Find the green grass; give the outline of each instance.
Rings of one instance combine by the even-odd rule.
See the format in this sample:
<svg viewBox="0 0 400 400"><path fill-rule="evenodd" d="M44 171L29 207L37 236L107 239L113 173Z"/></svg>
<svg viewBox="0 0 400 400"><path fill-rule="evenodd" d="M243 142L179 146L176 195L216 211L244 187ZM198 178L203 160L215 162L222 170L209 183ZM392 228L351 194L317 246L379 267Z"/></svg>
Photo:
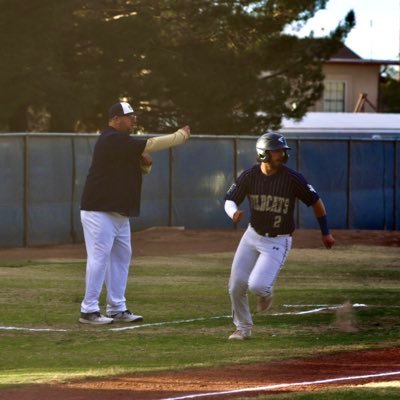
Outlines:
<svg viewBox="0 0 400 400"><path fill-rule="evenodd" d="M228 365L235 363L262 362L341 351L400 345L400 252L398 248L380 247L338 247L332 250L293 250L276 283L272 313L311 309L310 304L366 303L368 307L355 308L352 316L358 332L346 332L335 326L335 310L328 310L313 314L254 317L253 339L245 342L229 342L226 337L234 330L230 317L230 302L227 293L227 285L232 257L231 253L167 257L141 257L133 260L127 292L128 305L133 312L144 315L146 324L200 318L205 320L175 324L168 324L116 332L109 329L127 326L119 324L97 327L78 324L80 304L84 290L85 262L0 262L0 298L1 302L0 325L24 328L66 329L65 332L35 332L12 330L0 330L0 386L56 381L130 373ZM285 304L305 306L298 308L284 307ZM280 398L303 399L292 395ZM322 399L333 399L328 392ZM253 307L255 299L249 296Z"/></svg>
<svg viewBox="0 0 400 400"><path fill-rule="evenodd" d="M277 400L316 400L314 399L323 400L382 400L380 399L389 400L398 400L400 388L398 387L392 387L378 388L369 388L361 387L346 389L332 389L319 391L316 393L295 393L274 395L273 398ZM271 400L271 395L265 396L246 398L242 398L239 400Z"/></svg>

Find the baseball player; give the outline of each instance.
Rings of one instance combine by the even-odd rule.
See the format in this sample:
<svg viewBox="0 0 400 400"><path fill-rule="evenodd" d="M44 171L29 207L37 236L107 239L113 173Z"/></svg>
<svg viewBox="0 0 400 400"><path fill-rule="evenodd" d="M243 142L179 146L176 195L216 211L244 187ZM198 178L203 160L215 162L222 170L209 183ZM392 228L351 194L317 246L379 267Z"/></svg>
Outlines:
<svg viewBox="0 0 400 400"><path fill-rule="evenodd" d="M143 320L142 316L134 314L127 308L125 294L131 257L131 238L129 217L139 216L142 175L150 172L152 162L149 153L154 152L182 144L190 137L190 129L187 125L173 134L154 137L148 139L129 136L136 124L136 115L128 102L118 102L109 109L109 125L101 133L95 145L92 161L83 191L81 202L81 219L83 227L87 256L85 296L81 304L80 323L98 325L116 322L133 322ZM106 317L100 313L99 298L105 281L107 291Z"/></svg>
<svg viewBox="0 0 400 400"><path fill-rule="evenodd" d="M250 208L250 223L242 237L234 256L229 283L229 292L231 300L233 313L233 321L236 327L236 331L228 337L232 340L242 340L250 338L253 325L247 294L249 290L257 296L257 311L263 313L271 307L273 287L279 272L285 261L292 244L292 234L295 229L294 219L295 199L299 199L308 206L312 206L322 232L322 240L326 248L331 248L335 240L329 232L324 204L317 193L301 174L285 166L288 159L288 147L285 137L277 133L271 132L263 135L256 142L257 159L259 163L244 171L229 189L225 197L225 210L229 217L237 224L243 217L243 212L237 208L247 196Z"/></svg>

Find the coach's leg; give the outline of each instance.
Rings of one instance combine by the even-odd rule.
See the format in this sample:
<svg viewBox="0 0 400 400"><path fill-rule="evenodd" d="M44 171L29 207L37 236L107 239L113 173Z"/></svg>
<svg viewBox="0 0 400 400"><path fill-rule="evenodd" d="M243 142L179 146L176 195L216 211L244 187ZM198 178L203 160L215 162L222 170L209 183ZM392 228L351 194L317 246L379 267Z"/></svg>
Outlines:
<svg viewBox="0 0 400 400"><path fill-rule="evenodd" d="M233 317L233 321L238 330L245 332L250 332L253 325L247 294L249 277L259 255L252 242L252 232L246 230L238 246L233 260L229 282L229 292L232 305Z"/></svg>
<svg viewBox="0 0 400 400"><path fill-rule="evenodd" d="M86 277L86 286L85 295L81 305L81 312L86 313L90 313L99 311L99 299L105 278L106 271L110 258L110 254L114 238L113 226L112 222L106 213L87 211L81 211L81 218L83 229L87 254Z"/></svg>
<svg viewBox="0 0 400 400"><path fill-rule="evenodd" d="M132 252L131 247L131 236L129 218L117 214L113 217L116 231L117 232L111 252L110 263L106 275L107 299L107 315L114 314L127 310L125 294L127 283Z"/></svg>

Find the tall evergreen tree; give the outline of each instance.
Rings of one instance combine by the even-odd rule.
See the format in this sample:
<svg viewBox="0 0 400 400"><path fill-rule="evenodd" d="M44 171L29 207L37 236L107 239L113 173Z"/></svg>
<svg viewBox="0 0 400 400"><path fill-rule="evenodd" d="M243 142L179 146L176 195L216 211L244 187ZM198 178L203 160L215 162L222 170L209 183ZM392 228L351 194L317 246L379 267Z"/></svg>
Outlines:
<svg viewBox="0 0 400 400"><path fill-rule="evenodd" d="M395 68L391 67L386 70L385 74L381 77L380 88L380 111L386 113L400 113L400 81L398 76L398 72Z"/></svg>
<svg viewBox="0 0 400 400"><path fill-rule="evenodd" d="M301 38L283 32L285 27L294 22L302 24L326 5L327 0L225 0L59 0L0 0L0 47L4 61L0 66L1 93L0 126L3 130L28 130L26 118L28 110L46 110L50 116L49 129L53 131L96 130L105 120L104 110L116 99L126 97L138 110L141 123L146 131L167 131L183 123L189 123L197 133L257 133L278 125L282 117L300 118L322 93L322 63L338 50L354 23L354 15L351 11L333 32L322 38L307 37Z"/></svg>

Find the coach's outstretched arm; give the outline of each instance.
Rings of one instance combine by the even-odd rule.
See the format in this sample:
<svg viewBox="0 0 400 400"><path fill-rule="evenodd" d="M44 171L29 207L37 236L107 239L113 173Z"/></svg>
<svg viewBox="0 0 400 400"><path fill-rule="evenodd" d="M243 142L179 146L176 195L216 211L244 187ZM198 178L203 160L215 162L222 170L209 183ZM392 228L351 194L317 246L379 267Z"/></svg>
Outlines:
<svg viewBox="0 0 400 400"><path fill-rule="evenodd" d="M185 126L172 134L165 135L153 137L148 139L145 147L144 151L149 153L158 151L183 144L185 141L189 139L190 135L190 126Z"/></svg>
<svg viewBox="0 0 400 400"><path fill-rule="evenodd" d="M334 245L335 241L332 235L330 234L327 222L326 212L325 207L321 199L317 200L312 206L316 217L320 226L321 231L322 235L322 240L326 248L330 249L333 245Z"/></svg>

